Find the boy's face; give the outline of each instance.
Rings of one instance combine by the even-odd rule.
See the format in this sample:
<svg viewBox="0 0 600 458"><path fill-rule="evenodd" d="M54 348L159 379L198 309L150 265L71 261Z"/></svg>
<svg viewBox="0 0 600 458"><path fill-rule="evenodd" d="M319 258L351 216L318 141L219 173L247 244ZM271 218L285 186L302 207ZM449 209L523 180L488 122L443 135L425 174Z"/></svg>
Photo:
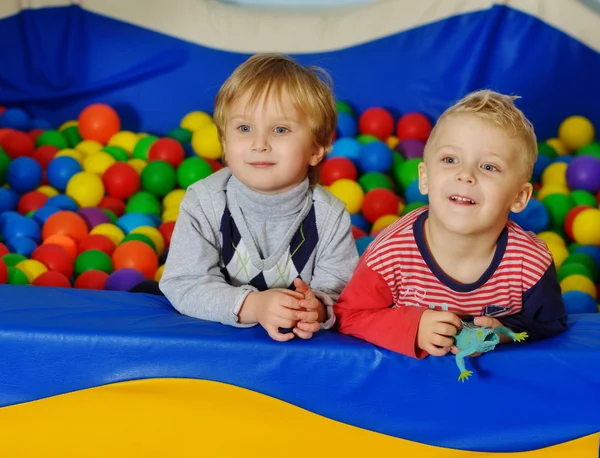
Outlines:
<svg viewBox="0 0 600 458"><path fill-rule="evenodd" d="M465 235L478 234L490 231L500 231L506 223L509 211L519 212L524 209L531 195L532 187L523 176L522 167L523 162L519 152L519 143L500 129L493 126L475 115L463 113L452 115L443 121L427 149L427 153L419 169L419 188L422 194L429 194L430 216L452 233Z"/></svg>
<svg viewBox="0 0 600 458"><path fill-rule="evenodd" d="M249 104L249 95L244 95L232 103L228 111L223 143L227 164L235 176L247 186L261 193L270 194L280 193L293 188L299 184L306 178L309 165L317 165L322 159L326 149L315 145L310 127L307 121L295 108L288 93L284 89L279 100L274 96L260 98L253 106Z"/></svg>

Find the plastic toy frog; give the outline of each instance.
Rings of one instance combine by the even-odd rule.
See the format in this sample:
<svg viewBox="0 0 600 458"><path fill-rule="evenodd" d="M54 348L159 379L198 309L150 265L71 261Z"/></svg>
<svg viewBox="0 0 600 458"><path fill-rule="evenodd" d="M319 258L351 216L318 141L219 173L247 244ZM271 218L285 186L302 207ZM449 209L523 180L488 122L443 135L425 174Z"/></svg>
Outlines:
<svg viewBox="0 0 600 458"><path fill-rule="evenodd" d="M494 349L500 340L499 334L503 334L518 342L525 340L528 336L526 332L516 333L505 327L501 326L494 328L488 326L484 327L475 326L472 322L467 322L463 321L463 327L455 337L456 342L455 345L460 351L455 357L456 363L460 371L458 380L462 382L470 377L473 372L466 370L464 359L471 354L488 352Z"/></svg>

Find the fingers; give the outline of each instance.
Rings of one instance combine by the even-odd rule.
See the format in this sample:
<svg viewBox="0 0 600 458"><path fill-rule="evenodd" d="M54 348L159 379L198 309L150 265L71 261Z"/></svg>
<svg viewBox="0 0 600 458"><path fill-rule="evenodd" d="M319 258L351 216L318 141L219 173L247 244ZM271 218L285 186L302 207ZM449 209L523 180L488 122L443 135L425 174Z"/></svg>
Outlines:
<svg viewBox="0 0 600 458"><path fill-rule="evenodd" d="M461 351L454 345L452 346L451 346L450 350L452 354L456 355Z"/></svg>
<svg viewBox="0 0 600 458"><path fill-rule="evenodd" d="M310 288L306 282L300 278L296 278L294 281L294 285L297 291L302 292L300 293L304 294L310 291Z"/></svg>
<svg viewBox="0 0 600 458"><path fill-rule="evenodd" d="M318 319L318 312L314 310L307 310L309 311L297 312L295 313L295 317L299 320L306 322L316 322Z"/></svg>
<svg viewBox="0 0 600 458"><path fill-rule="evenodd" d="M273 340L281 342L285 342L291 340L295 337L295 333L288 333L284 334L278 331L278 326L269 325L265 325L267 326L263 326L269 335Z"/></svg>
<svg viewBox="0 0 600 458"><path fill-rule="evenodd" d="M274 288L269 291L275 291L279 292L296 299L301 300L305 298L305 294L301 292L288 289L280 288Z"/></svg>
<svg viewBox="0 0 600 458"><path fill-rule="evenodd" d="M278 299L278 301L279 305L285 307L289 309L293 309L298 310L302 309L301 305L299 300L286 294L282 294Z"/></svg>
<svg viewBox="0 0 600 458"><path fill-rule="evenodd" d="M439 347L450 347L454 345L454 340L453 338L437 334L432 334L432 335L429 341L433 344Z"/></svg>
<svg viewBox="0 0 600 458"><path fill-rule="evenodd" d="M451 337L455 336L457 332L457 328L454 325L442 322L438 323L436 323L433 327L432 331L437 334L444 336L448 336Z"/></svg>
<svg viewBox="0 0 600 458"><path fill-rule="evenodd" d="M496 327L501 325L501 324L497 319L489 317L477 317L473 320L475 325L485 327L485 326Z"/></svg>
<svg viewBox="0 0 600 458"><path fill-rule="evenodd" d="M433 356L443 356L447 354L450 350L450 347L443 347L439 348L429 342L423 349Z"/></svg>
<svg viewBox="0 0 600 458"><path fill-rule="evenodd" d="M301 321L297 323L296 328L306 332L315 333L319 331L320 329L320 323L316 322L317 321L307 322Z"/></svg>
<svg viewBox="0 0 600 458"><path fill-rule="evenodd" d="M455 327L456 330L459 330L462 326L462 322L460 318L455 314L451 312L438 312L436 317L438 322L447 323ZM451 335L453 335L457 332L455 332Z"/></svg>

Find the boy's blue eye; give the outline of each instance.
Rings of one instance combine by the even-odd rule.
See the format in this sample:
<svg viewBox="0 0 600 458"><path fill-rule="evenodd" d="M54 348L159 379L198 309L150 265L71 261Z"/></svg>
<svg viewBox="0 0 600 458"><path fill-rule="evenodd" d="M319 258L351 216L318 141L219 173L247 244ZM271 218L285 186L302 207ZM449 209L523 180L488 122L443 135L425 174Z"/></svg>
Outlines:
<svg viewBox="0 0 600 458"><path fill-rule="evenodd" d="M446 157L442 159L442 161L449 164L453 164L456 163L456 159L452 157Z"/></svg>
<svg viewBox="0 0 600 458"><path fill-rule="evenodd" d="M284 134L288 132L289 130L287 128L283 127L276 127L275 130L276 133L279 134Z"/></svg>
<svg viewBox="0 0 600 458"><path fill-rule="evenodd" d="M494 165L490 164L484 164L483 166L482 164L482 169L484 169L486 171L497 171L497 169Z"/></svg>
<svg viewBox="0 0 600 458"><path fill-rule="evenodd" d="M240 132L241 132L245 133L250 132L251 129L250 126L246 125L242 125L237 128Z"/></svg>

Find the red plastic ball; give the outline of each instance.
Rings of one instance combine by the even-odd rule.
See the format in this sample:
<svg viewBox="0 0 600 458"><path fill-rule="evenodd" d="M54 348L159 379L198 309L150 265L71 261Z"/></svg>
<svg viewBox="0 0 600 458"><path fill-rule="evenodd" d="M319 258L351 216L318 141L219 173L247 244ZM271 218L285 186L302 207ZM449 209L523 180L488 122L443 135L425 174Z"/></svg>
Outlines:
<svg viewBox="0 0 600 458"><path fill-rule="evenodd" d="M391 114L383 108L379 107L372 107L363 112L359 119L359 131L363 134L372 135L377 137L381 140L384 141L391 136L394 130L394 120Z"/></svg>
<svg viewBox="0 0 600 458"><path fill-rule="evenodd" d="M33 140L35 142L39 136L43 133L44 133L44 129L33 129L28 132L28 134Z"/></svg>
<svg viewBox="0 0 600 458"><path fill-rule="evenodd" d="M59 272L69 278L73 275L74 260L64 248L58 245L52 244L42 244L32 252L31 258L40 262L46 266L51 271Z"/></svg>
<svg viewBox="0 0 600 458"><path fill-rule="evenodd" d="M352 229L352 231L353 239L356 240L367 235L368 235L364 230L358 227L353 225L351 229Z"/></svg>
<svg viewBox="0 0 600 458"><path fill-rule="evenodd" d="M121 124L119 116L114 109L107 105L103 104L92 104L82 111L78 119L78 127L81 137L86 140L95 140L105 145L113 135L119 132Z"/></svg>
<svg viewBox="0 0 600 458"><path fill-rule="evenodd" d="M103 176L103 180L107 194L120 199L127 199L137 192L140 186L140 176L132 166L124 162L117 162L109 167L105 172Z"/></svg>
<svg viewBox="0 0 600 458"><path fill-rule="evenodd" d="M362 212L364 217L372 224L383 215L396 215L398 212L398 198L395 193L385 188L376 188L366 193L362 205Z"/></svg>
<svg viewBox="0 0 600 458"><path fill-rule="evenodd" d="M90 234L85 237L78 245L78 253L80 254L83 252L91 250L97 250L101 251L105 253L109 256L111 256L116 248L115 243L109 238L103 235L99 234Z"/></svg>
<svg viewBox="0 0 600 458"><path fill-rule="evenodd" d="M161 160L167 162L175 168L177 168L185 158L185 152L183 146L177 140L170 138L162 138L155 141L151 146L148 155L148 161L154 161Z"/></svg>
<svg viewBox="0 0 600 458"><path fill-rule="evenodd" d="M51 215L46 221L42 229L42 237L44 240L53 235L64 235L69 237L78 243L88 235L88 227L83 217L77 213L70 211L61 211Z"/></svg>
<svg viewBox="0 0 600 458"><path fill-rule="evenodd" d="M564 225L564 229L570 240L574 240L573 229L573 224L575 219L578 214L585 210L593 207L586 205L578 205L569 210L565 218Z"/></svg>
<svg viewBox="0 0 600 458"><path fill-rule="evenodd" d="M34 280L32 284L35 286L45 286L52 287L71 288L71 284L68 278L63 274L57 271L48 271L43 273Z"/></svg>
<svg viewBox="0 0 600 458"><path fill-rule="evenodd" d="M344 179L357 180L357 171L356 167L350 159L343 157L334 157L326 160L323 164L321 170L320 177L322 185L328 186L339 179Z"/></svg>
<svg viewBox="0 0 600 458"><path fill-rule="evenodd" d="M102 200L98 205L98 207L112 211L117 217L121 216L125 213L126 205L124 201L116 197L112 196L105 196Z"/></svg>
<svg viewBox="0 0 600 458"><path fill-rule="evenodd" d="M43 170L46 170L49 164L55 156L59 150L59 148L52 145L44 145L35 149L33 153L32 158L41 166Z"/></svg>
<svg viewBox="0 0 600 458"><path fill-rule="evenodd" d="M415 139L426 142L432 130L432 125L427 117L420 113L408 113L400 118L397 125L397 137L403 140L408 139Z"/></svg>
<svg viewBox="0 0 600 458"><path fill-rule="evenodd" d="M14 130L13 130L5 135L0 141L0 145L7 155L12 159L25 156L32 156L35 146L34 140L28 134Z"/></svg>
<svg viewBox="0 0 600 458"><path fill-rule="evenodd" d="M115 270L127 268L132 268L142 273L149 280L153 279L158 267L158 258L155 251L147 244L141 241L135 240L130 240L118 246L112 256L113 264Z"/></svg>
<svg viewBox="0 0 600 458"><path fill-rule="evenodd" d="M169 221L171 222L166 222L161 224L158 228L158 229L162 235L165 242L165 249L169 247L172 235L175 225L175 221Z"/></svg>
<svg viewBox="0 0 600 458"><path fill-rule="evenodd" d="M45 194L39 191L30 191L22 196L19 201L17 209L19 213L25 215L30 212L38 210L44 206L49 197Z"/></svg>
<svg viewBox="0 0 600 458"><path fill-rule="evenodd" d="M5 255L10 253L10 250L2 243L0 243L0 257L4 256Z"/></svg>
<svg viewBox="0 0 600 458"><path fill-rule="evenodd" d="M6 284L8 280L8 269L6 264L4 260L0 259L0 284Z"/></svg>
<svg viewBox="0 0 600 458"><path fill-rule="evenodd" d="M216 160L207 158L203 158L203 160L207 162L210 166L213 173L219 171L217 170L221 170L224 166L222 163Z"/></svg>
<svg viewBox="0 0 600 458"><path fill-rule="evenodd" d="M103 290L106 282L109 276L109 274L103 271L97 270L88 270L79 275L75 281L74 287L78 289Z"/></svg>

